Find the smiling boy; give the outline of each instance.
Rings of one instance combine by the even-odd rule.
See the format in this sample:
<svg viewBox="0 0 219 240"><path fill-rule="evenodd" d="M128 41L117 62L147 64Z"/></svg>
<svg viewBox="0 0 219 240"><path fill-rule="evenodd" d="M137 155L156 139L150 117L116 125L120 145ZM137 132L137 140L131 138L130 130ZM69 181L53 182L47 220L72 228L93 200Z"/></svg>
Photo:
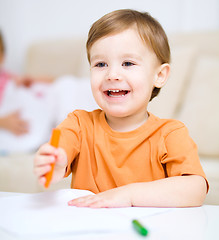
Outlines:
<svg viewBox="0 0 219 240"><path fill-rule="evenodd" d="M147 111L148 102L156 96L162 86L166 83L170 69L170 52L166 34L158 22L147 13L143 13L132 10L118 10L104 16L92 25L88 36L87 52L91 70L91 85L94 98L101 109L90 112L77 110L70 114L58 127L61 131L60 149L55 149L49 144L43 145L36 154L34 171L42 185L45 183L45 174L51 169L50 164L56 160L56 166L52 182L56 182L73 172L71 188L86 189L92 191L97 195L90 195L70 201L69 205L84 207L118 207L139 206L174 207L199 206L203 203L207 190L207 181L199 160L196 145L190 137L187 128L179 121L168 119L160 119Z"/></svg>
<svg viewBox="0 0 219 240"><path fill-rule="evenodd" d="M148 119L147 107L152 91L154 87L162 87L166 81L169 71L169 64L163 64L161 65L156 56L142 41L141 37L137 34L137 29L133 25L133 27L123 31L123 32L104 37L94 43L90 50L91 78L91 85L93 94L96 101L100 107L105 112L107 121L111 128L120 132L123 131L131 131L142 125Z"/></svg>

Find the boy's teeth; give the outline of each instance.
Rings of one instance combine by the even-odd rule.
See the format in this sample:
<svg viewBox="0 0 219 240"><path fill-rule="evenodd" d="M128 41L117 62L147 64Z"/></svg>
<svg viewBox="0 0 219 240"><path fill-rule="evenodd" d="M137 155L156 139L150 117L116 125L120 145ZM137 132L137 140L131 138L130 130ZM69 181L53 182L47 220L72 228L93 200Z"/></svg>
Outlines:
<svg viewBox="0 0 219 240"><path fill-rule="evenodd" d="M119 92L121 90L108 90L111 92Z"/></svg>
<svg viewBox="0 0 219 240"><path fill-rule="evenodd" d="M122 97L126 95L128 92L127 90L121 90L115 89L117 90L108 90L107 92L108 96L115 97L121 97L122 95Z"/></svg>

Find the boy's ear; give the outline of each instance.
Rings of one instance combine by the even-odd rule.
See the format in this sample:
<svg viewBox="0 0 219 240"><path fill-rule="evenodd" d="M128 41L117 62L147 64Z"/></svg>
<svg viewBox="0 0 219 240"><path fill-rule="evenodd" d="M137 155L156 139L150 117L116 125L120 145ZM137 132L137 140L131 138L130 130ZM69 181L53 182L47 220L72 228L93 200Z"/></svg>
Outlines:
<svg viewBox="0 0 219 240"><path fill-rule="evenodd" d="M168 63L164 63L166 64L163 64L159 67L156 77L154 81L154 87L160 88L164 86L169 76L170 70L170 65Z"/></svg>

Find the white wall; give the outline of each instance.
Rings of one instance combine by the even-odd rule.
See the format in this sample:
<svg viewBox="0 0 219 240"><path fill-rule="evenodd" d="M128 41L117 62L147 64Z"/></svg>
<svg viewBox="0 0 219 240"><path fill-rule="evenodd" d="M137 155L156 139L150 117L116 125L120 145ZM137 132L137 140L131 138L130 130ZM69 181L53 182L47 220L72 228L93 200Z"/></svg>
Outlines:
<svg viewBox="0 0 219 240"><path fill-rule="evenodd" d="M150 12L152 16L158 19L167 32L205 30L210 30L219 29L219 0L130 0L111 0L109 1L99 0L13 0L0 0L0 28L4 35L7 48L7 53L5 61L5 68L18 73L22 73L26 50L29 45L34 41L42 39L56 37L60 38L75 35L86 35L92 23L104 14L116 9L125 8L132 8L137 10Z"/></svg>

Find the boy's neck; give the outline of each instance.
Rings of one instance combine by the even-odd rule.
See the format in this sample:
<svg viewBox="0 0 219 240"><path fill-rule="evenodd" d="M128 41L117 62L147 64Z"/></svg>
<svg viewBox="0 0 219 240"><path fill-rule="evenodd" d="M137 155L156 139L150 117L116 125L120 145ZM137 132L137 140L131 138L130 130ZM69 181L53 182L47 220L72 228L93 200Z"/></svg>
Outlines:
<svg viewBox="0 0 219 240"><path fill-rule="evenodd" d="M142 125L147 121L148 117L148 113L146 111L146 113L133 116L122 117L118 117L108 116L105 114L106 120L109 125L114 131L121 132L127 132L132 131L136 129Z"/></svg>

